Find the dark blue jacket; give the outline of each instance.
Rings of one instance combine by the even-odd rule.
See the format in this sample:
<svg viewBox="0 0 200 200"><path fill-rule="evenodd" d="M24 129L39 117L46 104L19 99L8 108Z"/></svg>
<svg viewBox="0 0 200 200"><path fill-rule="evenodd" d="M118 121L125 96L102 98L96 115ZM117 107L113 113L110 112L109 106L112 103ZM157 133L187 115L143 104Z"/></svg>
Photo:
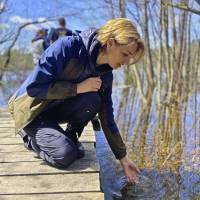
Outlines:
<svg viewBox="0 0 200 200"><path fill-rule="evenodd" d="M33 71L21 86L16 93L14 99L17 100L27 95L30 100L24 99L30 104L25 107L27 108L28 106L33 115L28 115L29 119L24 121L19 129L28 123L34 118L43 110L48 108L50 102L52 101L59 103L60 100L68 98L77 94L77 84L90 77L100 76L102 80L102 86L99 92L100 92L102 99L102 107L99 114L102 126L109 143L117 159L126 156L126 150L114 119L112 97L112 83L113 79L112 68L108 65L103 65L96 67L96 61L99 50L101 46L97 38L97 34L96 30L90 30L79 34L80 35L64 37L58 40L46 49ZM11 102L13 102L12 98Z"/></svg>

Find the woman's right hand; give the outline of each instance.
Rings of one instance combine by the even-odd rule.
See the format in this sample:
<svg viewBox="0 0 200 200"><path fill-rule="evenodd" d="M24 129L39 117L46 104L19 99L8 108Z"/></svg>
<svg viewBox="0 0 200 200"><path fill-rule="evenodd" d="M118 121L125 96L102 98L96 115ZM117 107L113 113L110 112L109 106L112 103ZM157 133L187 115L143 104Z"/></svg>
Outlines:
<svg viewBox="0 0 200 200"><path fill-rule="evenodd" d="M89 78L83 81L82 82L77 84L77 94L89 92L96 92L100 89L102 82L100 78L101 77L91 77L93 78Z"/></svg>
<svg viewBox="0 0 200 200"><path fill-rule="evenodd" d="M127 181L129 184L133 184L138 182L138 176L140 173L140 171L134 163L130 160L129 160L127 156L126 156L120 160L121 163L123 167L127 180Z"/></svg>

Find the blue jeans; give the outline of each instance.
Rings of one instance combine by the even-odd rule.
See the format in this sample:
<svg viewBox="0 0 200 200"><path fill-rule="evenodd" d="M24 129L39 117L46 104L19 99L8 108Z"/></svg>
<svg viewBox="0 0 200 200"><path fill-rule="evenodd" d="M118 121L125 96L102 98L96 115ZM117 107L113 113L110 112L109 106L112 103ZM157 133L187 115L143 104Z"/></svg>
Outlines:
<svg viewBox="0 0 200 200"><path fill-rule="evenodd" d="M51 165L58 168L65 168L70 165L73 161L77 159L77 148L75 143L67 136L65 131L59 125L59 123L64 122L69 123L73 130L80 134L89 121L94 118L98 111L100 107L101 101L99 94L94 92L80 94L74 97L69 98L50 108L42 113L37 117L29 124L22 130L23 135L28 135L29 139L27 141L31 146L34 151L38 154L38 156Z"/></svg>

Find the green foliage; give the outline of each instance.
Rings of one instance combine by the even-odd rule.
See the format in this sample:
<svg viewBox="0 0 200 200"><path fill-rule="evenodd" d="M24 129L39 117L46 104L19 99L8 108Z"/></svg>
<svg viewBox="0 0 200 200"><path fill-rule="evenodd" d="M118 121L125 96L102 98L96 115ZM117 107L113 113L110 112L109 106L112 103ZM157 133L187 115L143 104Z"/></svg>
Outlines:
<svg viewBox="0 0 200 200"><path fill-rule="evenodd" d="M26 52L21 50L16 49L12 51L11 55L11 59L7 69L9 71L23 70L32 69L34 67L32 55L30 52ZM6 57L5 53L1 55L0 56L0 69L2 68L3 64L5 61Z"/></svg>

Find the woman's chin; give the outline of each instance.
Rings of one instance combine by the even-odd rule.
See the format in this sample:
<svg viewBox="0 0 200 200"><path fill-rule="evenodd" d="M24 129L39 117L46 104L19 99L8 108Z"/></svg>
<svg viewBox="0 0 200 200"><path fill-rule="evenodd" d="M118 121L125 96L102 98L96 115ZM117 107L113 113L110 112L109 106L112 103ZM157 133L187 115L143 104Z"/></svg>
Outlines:
<svg viewBox="0 0 200 200"><path fill-rule="evenodd" d="M111 68L116 69L117 69L121 66L119 65L112 65Z"/></svg>

